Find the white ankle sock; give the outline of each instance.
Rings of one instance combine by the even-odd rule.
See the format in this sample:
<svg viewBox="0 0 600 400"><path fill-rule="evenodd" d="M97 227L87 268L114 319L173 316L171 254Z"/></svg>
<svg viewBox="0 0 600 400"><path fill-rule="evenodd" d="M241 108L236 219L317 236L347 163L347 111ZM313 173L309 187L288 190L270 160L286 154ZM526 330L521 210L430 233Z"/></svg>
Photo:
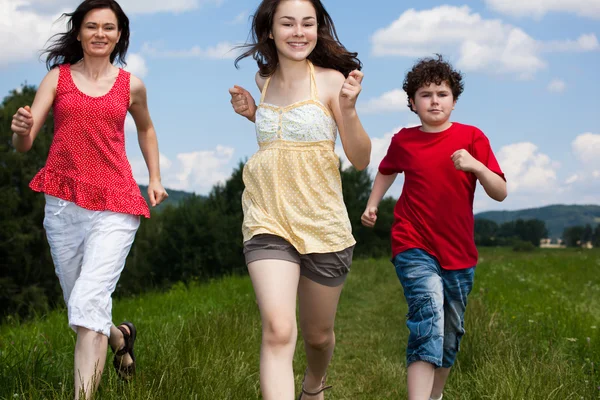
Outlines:
<svg viewBox="0 0 600 400"><path fill-rule="evenodd" d="M443 396L443 393L439 398L435 399L432 397L430 397L430 400L442 400Z"/></svg>

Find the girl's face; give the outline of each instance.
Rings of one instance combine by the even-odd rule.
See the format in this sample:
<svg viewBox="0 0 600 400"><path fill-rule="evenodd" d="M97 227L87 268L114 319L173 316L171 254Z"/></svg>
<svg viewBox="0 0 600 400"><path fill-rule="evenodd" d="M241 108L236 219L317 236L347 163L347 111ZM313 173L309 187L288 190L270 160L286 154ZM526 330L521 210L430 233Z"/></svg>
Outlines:
<svg viewBox="0 0 600 400"><path fill-rule="evenodd" d="M310 54L316 46L318 37L316 12L311 2L307 0L281 0L274 15L272 29L269 37L274 40L279 57L283 57L291 60L300 61L305 60Z"/></svg>
<svg viewBox="0 0 600 400"><path fill-rule="evenodd" d="M90 10L85 16L81 26L79 34L77 38L81 43L84 54L95 57L110 57L120 38L121 34L118 28L118 21L114 12L107 8Z"/></svg>

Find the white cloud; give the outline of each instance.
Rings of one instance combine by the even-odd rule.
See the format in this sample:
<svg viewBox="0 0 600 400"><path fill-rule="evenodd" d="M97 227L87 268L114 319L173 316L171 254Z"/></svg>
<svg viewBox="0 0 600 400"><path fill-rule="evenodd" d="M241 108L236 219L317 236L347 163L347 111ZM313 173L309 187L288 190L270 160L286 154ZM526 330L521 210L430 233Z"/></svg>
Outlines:
<svg viewBox="0 0 600 400"><path fill-rule="evenodd" d="M600 135L591 133L585 133L578 136L573 140L572 145L573 154L581 161L580 165L575 167L575 170L570 177L565 180L562 193L559 197L559 201L554 201L554 203L571 203L587 204L600 203L600 170L597 169L600 167Z"/></svg>
<svg viewBox="0 0 600 400"><path fill-rule="evenodd" d="M39 15L23 8L29 3L24 1L16 0L0 0L0 67L12 63L33 60L43 48L48 39L55 33L62 32L65 28L64 20L54 23L58 18L60 14L45 16Z"/></svg>
<svg viewBox="0 0 600 400"><path fill-rule="evenodd" d="M379 137L371 137L371 157L369 165L369 171L374 178L377 173L379 165L387 153L392 137L402 129L402 127L398 127L398 128ZM338 144L336 147L335 151L341 159L343 169L350 167L351 164L344 152L342 145Z"/></svg>
<svg viewBox="0 0 600 400"><path fill-rule="evenodd" d="M46 46L47 42L54 34L65 32L67 19L59 17L66 12L72 12L78 3L71 0L0 0L0 67L14 63L34 60ZM119 2L127 14L144 13L173 12L177 13L200 8L206 5L212 5L219 6L224 0L123 0ZM226 51L219 47L207 50L208 58L218 58Z"/></svg>
<svg viewBox="0 0 600 400"><path fill-rule="evenodd" d="M402 89L395 89L381 95L380 97L370 99L363 103L359 102L358 107L359 112L367 114L373 114L391 112L398 112L409 111L407 104L407 95Z"/></svg>
<svg viewBox="0 0 600 400"><path fill-rule="evenodd" d="M578 174L574 174L565 181L565 184L569 185L579 181L580 179L579 175Z"/></svg>
<svg viewBox="0 0 600 400"><path fill-rule="evenodd" d="M127 59L127 65L125 69L134 75L139 78L144 78L147 74L148 70L145 59L139 54L135 53L127 55L126 61Z"/></svg>
<svg viewBox="0 0 600 400"><path fill-rule="evenodd" d="M547 89L550 92L557 93L561 93L565 91L567 86L565 82L559 79L554 79L548 84Z"/></svg>
<svg viewBox="0 0 600 400"><path fill-rule="evenodd" d="M245 24L248 20L249 15L248 11L242 11L242 12L238 14L235 18L228 22L228 24L233 25L240 25Z"/></svg>
<svg viewBox="0 0 600 400"><path fill-rule="evenodd" d="M231 168L229 165L235 151L233 148L218 145L214 150L208 150L177 154L174 161L163 154L160 154L160 161L162 184L167 188L204 194L209 192L215 184L222 183L231 176ZM130 161L136 181L141 184L148 184L148 172L143 158L138 158Z"/></svg>
<svg viewBox="0 0 600 400"><path fill-rule="evenodd" d="M546 13L553 12L563 12L570 13L585 17L600 19L600 1L596 0L484 0L488 6L496 11L510 15L517 16L531 16L537 18L543 17Z"/></svg>
<svg viewBox="0 0 600 400"><path fill-rule="evenodd" d="M549 156L540 152L535 144L528 142L521 142L502 147L497 154L498 161L506 176L509 195L516 192L535 193L556 193L558 189L557 178L558 163L552 161Z"/></svg>
<svg viewBox="0 0 600 400"><path fill-rule="evenodd" d="M126 13L132 13L145 14L163 12L167 12L180 13L200 8L206 5L214 5L218 6L222 4L224 0L155 0L120 0L120 4Z"/></svg>
<svg viewBox="0 0 600 400"><path fill-rule="evenodd" d="M125 133L128 134L137 134L137 131L136 127L135 122L130 114L127 114L125 122Z"/></svg>
<svg viewBox="0 0 600 400"><path fill-rule="evenodd" d="M600 166L600 134L588 133L580 134L572 143L572 149L577 158L585 164L594 167Z"/></svg>
<svg viewBox="0 0 600 400"><path fill-rule="evenodd" d="M224 0L171 0L167 1L161 0L120 0L119 3L126 14L144 14L164 12L181 13L197 9L207 5L213 5L218 6L222 4ZM56 12L57 9L66 8L73 12L79 1L75 2L72 0L30 0L21 2L25 8L34 9L40 13L49 13ZM14 3L21 0L4 0Z"/></svg>
<svg viewBox="0 0 600 400"><path fill-rule="evenodd" d="M379 165L387 153L392 137L404 127L398 127L398 128L386 133L379 137L371 137L371 143L372 147L371 152L371 159L368 170L373 180L377 174ZM388 191L385 197L391 196L397 199L401 193L404 181L404 174L398 174L398 175L394 183ZM343 146L337 145L335 150L341 160L344 169L351 165L343 150ZM407 124L405 127L411 127L418 124Z"/></svg>
<svg viewBox="0 0 600 400"><path fill-rule="evenodd" d="M521 79L530 78L538 71L546 67L546 62L540 56L545 51L590 51L598 48L597 40L594 34L583 35L575 41L564 40L546 43L536 40L521 29L497 19L485 19L466 6L458 7L445 5L422 11L411 9L406 11L388 27L380 29L372 36L373 54L377 56L396 56L417 57L430 56L434 53L448 53L457 55L457 67L466 70L481 70L496 73L506 73L515 74Z"/></svg>
<svg viewBox="0 0 600 400"><path fill-rule="evenodd" d="M600 48L600 44L595 34L583 34L576 40L560 40L550 41L542 44L542 50L546 52L585 52L598 50Z"/></svg>
<svg viewBox="0 0 600 400"><path fill-rule="evenodd" d="M202 48L198 46L183 50L166 50L161 48L163 46L149 43L144 43L142 50L143 53L149 56L163 58L190 58L213 59L235 59L239 53L239 50L234 49L235 45L227 42L222 42L212 47Z"/></svg>

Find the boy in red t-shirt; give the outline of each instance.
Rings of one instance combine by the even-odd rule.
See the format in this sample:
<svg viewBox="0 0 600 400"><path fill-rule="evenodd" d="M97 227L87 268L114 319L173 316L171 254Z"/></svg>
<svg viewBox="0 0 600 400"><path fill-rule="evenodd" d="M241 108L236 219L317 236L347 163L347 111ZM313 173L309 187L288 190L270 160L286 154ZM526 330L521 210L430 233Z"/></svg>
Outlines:
<svg viewBox="0 0 600 400"><path fill-rule="evenodd" d="M419 116L422 126L402 129L393 137L386 156L381 162L366 209L361 218L363 225L373 227L377 218L377 206L399 173L405 172L405 181L402 193L395 207L391 235L394 266L403 288L408 307L407 325L410 331L407 349L408 381L408 400L425 399L441 399L445 383L455 359L464 330L464 315L468 295L472 289L474 272L478 254L474 242L473 198L478 179L490 198L503 202L507 194L506 182L486 136L476 127L450 122L451 113L463 89L462 76L438 54L437 58L420 60L407 74L403 86L409 101L409 108Z"/></svg>

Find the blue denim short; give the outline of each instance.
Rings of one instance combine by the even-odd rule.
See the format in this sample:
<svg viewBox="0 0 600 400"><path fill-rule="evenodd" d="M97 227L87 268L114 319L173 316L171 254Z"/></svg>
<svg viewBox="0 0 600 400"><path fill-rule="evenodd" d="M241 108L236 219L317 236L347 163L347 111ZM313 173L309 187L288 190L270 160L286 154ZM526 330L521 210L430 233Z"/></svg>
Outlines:
<svg viewBox="0 0 600 400"><path fill-rule="evenodd" d="M433 256L421 249L410 249L395 256L392 261L403 288L408 307L407 324L409 335L407 350L407 366L416 361L422 361L430 363L437 367L449 368L454 365L461 339L465 332L464 327L464 314L467 303L467 297L472 289L474 277L475 267L458 270L444 270Z"/></svg>

